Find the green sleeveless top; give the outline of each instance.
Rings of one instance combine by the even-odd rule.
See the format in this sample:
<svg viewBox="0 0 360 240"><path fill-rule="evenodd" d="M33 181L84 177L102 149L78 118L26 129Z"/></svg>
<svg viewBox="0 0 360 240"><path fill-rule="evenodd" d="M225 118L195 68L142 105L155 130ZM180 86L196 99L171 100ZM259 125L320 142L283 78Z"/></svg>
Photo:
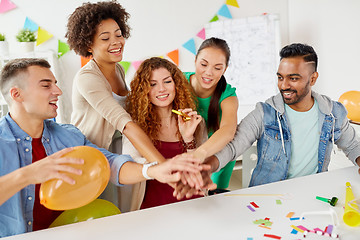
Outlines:
<svg viewBox="0 0 360 240"><path fill-rule="evenodd" d="M197 111L204 119L206 123L207 126L208 122L208 109L210 104L211 96L207 98L203 98L197 97L198 103L197 107ZM220 122L222 116L221 105L222 101L227 98L232 96L236 96L236 88L231 86L230 84L227 84L226 88L222 94L219 100L219 115ZM192 72L184 72L184 74L189 83L190 83L190 76L196 73ZM209 139L210 138L214 132L210 131L208 134Z"/></svg>

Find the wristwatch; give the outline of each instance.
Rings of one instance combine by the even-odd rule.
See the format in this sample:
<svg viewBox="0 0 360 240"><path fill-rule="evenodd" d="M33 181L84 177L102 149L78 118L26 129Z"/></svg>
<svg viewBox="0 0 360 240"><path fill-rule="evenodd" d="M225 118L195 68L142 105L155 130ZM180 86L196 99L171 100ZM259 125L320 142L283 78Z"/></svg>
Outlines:
<svg viewBox="0 0 360 240"><path fill-rule="evenodd" d="M149 163L143 164L142 173L145 178L149 180L153 179L154 178L149 177L147 173L148 168L150 167L158 164L158 162L153 162Z"/></svg>

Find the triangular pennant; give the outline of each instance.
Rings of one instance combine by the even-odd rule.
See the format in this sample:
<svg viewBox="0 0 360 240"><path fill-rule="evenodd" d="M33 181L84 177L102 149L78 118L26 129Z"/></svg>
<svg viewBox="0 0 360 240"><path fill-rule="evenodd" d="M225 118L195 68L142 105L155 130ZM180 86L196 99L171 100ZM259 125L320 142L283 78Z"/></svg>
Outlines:
<svg viewBox="0 0 360 240"><path fill-rule="evenodd" d="M228 5L233 6L239 8L239 6L237 0L227 0L226 3Z"/></svg>
<svg viewBox="0 0 360 240"><path fill-rule="evenodd" d="M38 31L39 26L37 24L27 17L26 17L25 21L24 26L23 28L25 29L29 29L29 30L34 32L37 31Z"/></svg>
<svg viewBox="0 0 360 240"><path fill-rule="evenodd" d="M36 44L37 46L43 43L53 37L53 35L48 32L40 27L39 27L38 31L37 42Z"/></svg>
<svg viewBox="0 0 360 240"><path fill-rule="evenodd" d="M210 21L210 22L214 22L219 20L219 19L217 15L215 15Z"/></svg>
<svg viewBox="0 0 360 240"><path fill-rule="evenodd" d="M132 64L135 69L136 70L137 70L143 61L135 61L133 62L132 63Z"/></svg>
<svg viewBox="0 0 360 240"><path fill-rule="evenodd" d="M170 52L166 55L178 66L179 64L179 51L177 48L176 50Z"/></svg>
<svg viewBox="0 0 360 240"><path fill-rule="evenodd" d="M119 62L119 64L123 66L125 73L126 74L131 64L131 62L123 61Z"/></svg>
<svg viewBox="0 0 360 240"><path fill-rule="evenodd" d="M197 36L204 40L205 40L206 36L205 32L205 28L202 29L202 30L197 33Z"/></svg>
<svg viewBox="0 0 360 240"><path fill-rule="evenodd" d="M192 38L182 45L185 48L191 52L195 55L196 55L196 51L195 42L193 38Z"/></svg>
<svg viewBox="0 0 360 240"><path fill-rule="evenodd" d="M85 57L81 56L81 67L82 67L88 63L91 59L91 57Z"/></svg>
<svg viewBox="0 0 360 240"><path fill-rule="evenodd" d="M218 15L223 16L227 18L230 18L231 20L232 16L227 5L225 3L220 9L218 12Z"/></svg>
<svg viewBox="0 0 360 240"><path fill-rule="evenodd" d="M62 56L70 50L70 48L68 44L59 40L58 41L58 57L61 57Z"/></svg>
<svg viewBox="0 0 360 240"><path fill-rule="evenodd" d="M1 0L0 5L0 13L4 13L9 11L17 7L17 6L10 1L8 0Z"/></svg>

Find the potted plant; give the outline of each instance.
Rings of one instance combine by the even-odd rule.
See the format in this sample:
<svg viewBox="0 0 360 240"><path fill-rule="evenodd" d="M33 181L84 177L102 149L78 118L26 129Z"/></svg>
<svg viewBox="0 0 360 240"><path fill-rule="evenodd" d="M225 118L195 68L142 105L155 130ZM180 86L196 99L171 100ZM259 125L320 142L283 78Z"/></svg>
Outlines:
<svg viewBox="0 0 360 240"><path fill-rule="evenodd" d="M34 32L28 29L21 29L16 36L17 41L20 43L24 52L30 52L34 51L36 37Z"/></svg>
<svg viewBox="0 0 360 240"><path fill-rule="evenodd" d="M9 52L8 47L8 42L6 40L5 34L1 34L0 32L0 56L4 56L8 55Z"/></svg>

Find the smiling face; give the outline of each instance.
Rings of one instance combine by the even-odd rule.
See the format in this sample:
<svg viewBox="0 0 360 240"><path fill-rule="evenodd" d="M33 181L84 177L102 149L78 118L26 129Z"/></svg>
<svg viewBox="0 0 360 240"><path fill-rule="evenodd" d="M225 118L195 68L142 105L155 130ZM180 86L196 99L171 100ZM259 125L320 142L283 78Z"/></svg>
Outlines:
<svg viewBox="0 0 360 240"><path fill-rule="evenodd" d="M150 90L148 95L149 95L150 102L155 106L161 108L170 108L172 107L172 103L175 97L175 83L170 73L167 69L163 68L160 68L153 70L151 75L150 82Z"/></svg>
<svg viewBox="0 0 360 240"><path fill-rule="evenodd" d="M314 67L312 63L307 62L306 63L302 57L292 57L290 58L283 58L280 63L277 74L278 78L278 87L284 101L287 104L293 109L299 111L306 111L310 109L312 105L313 101L311 97L311 88L315 83L318 76L318 72L314 72Z"/></svg>
<svg viewBox="0 0 360 240"><path fill-rule="evenodd" d="M106 19L101 22L98 26L94 37L93 44L89 50L92 54L92 55L96 62L100 63L104 62L109 63L115 63L121 61L123 56L123 50L125 41L122 35L120 28L116 22L112 19Z"/></svg>
<svg viewBox="0 0 360 240"><path fill-rule="evenodd" d="M63 93L60 89L56 84L57 82L53 74L50 69L38 66L30 66L27 70L26 76L28 76L26 81L23 87L19 89L20 95L20 100L24 109L24 113L28 115L32 118L38 119L42 121L46 119L50 119L57 116L57 105L58 97Z"/></svg>
<svg viewBox="0 0 360 240"><path fill-rule="evenodd" d="M195 61L195 77L198 84L203 90L208 90L212 91L215 90L217 84L224 73L227 67L226 62L226 57L224 53L221 49L212 47L208 47L203 49L199 52L197 57Z"/></svg>

